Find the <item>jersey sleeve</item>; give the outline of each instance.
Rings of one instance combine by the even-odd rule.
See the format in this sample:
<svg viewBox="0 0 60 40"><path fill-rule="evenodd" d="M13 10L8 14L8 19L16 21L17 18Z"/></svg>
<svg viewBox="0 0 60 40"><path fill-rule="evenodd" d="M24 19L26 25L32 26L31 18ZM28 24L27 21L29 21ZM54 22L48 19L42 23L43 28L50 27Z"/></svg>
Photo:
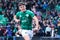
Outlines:
<svg viewBox="0 0 60 40"><path fill-rule="evenodd" d="M19 12L16 13L16 18L19 19Z"/></svg>
<svg viewBox="0 0 60 40"><path fill-rule="evenodd" d="M31 10L29 13L32 18L35 16L33 12Z"/></svg>

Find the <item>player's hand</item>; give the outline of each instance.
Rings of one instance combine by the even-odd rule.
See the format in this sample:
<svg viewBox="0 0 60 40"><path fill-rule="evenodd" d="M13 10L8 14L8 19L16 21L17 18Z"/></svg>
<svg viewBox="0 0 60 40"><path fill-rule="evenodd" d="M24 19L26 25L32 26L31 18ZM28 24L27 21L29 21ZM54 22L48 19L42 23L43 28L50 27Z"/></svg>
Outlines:
<svg viewBox="0 0 60 40"><path fill-rule="evenodd" d="M40 30L38 28L34 28L33 31L35 33L36 33Z"/></svg>

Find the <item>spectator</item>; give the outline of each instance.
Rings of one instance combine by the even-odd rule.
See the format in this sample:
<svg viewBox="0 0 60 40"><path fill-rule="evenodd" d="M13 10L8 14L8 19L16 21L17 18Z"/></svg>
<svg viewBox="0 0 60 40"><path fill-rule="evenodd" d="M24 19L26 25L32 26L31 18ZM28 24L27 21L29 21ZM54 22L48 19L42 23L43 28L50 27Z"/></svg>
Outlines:
<svg viewBox="0 0 60 40"><path fill-rule="evenodd" d="M50 25L47 25L46 30L45 29L46 36L51 36L51 29Z"/></svg>

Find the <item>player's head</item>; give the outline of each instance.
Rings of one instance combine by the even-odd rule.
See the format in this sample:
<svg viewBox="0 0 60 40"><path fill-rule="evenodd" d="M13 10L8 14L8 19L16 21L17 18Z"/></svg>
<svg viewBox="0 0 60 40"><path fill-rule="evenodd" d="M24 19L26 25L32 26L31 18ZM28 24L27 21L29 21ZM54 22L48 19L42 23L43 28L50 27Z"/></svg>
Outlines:
<svg viewBox="0 0 60 40"><path fill-rule="evenodd" d="M24 11L26 10L26 5L22 2L21 2L17 5L19 6L19 10Z"/></svg>

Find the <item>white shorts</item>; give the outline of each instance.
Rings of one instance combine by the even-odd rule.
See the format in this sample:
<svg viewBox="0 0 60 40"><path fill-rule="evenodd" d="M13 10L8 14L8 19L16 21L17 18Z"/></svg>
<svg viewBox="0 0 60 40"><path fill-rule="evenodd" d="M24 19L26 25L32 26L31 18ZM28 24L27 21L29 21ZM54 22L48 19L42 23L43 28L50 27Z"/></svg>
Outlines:
<svg viewBox="0 0 60 40"><path fill-rule="evenodd" d="M24 38L25 35L28 35L30 38L31 40L33 36L33 31L31 30L25 30L21 29L23 30L18 30Z"/></svg>

